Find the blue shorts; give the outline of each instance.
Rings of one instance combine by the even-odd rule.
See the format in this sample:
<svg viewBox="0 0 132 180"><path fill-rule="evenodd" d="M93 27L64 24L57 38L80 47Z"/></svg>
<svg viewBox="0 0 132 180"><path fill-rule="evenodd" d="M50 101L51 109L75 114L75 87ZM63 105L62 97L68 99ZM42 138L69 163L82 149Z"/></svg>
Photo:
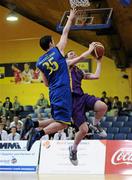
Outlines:
<svg viewBox="0 0 132 180"><path fill-rule="evenodd" d="M71 123L71 116L72 112L71 109L63 107L60 107L55 105L51 105L51 113L52 117L55 121L70 125Z"/></svg>
<svg viewBox="0 0 132 180"><path fill-rule="evenodd" d="M94 106L96 102L97 101L101 99L94 97L96 96L91 96L87 94L83 94L81 95L73 93L72 95L73 109L72 113L72 117L74 124L78 129L81 125L82 124L87 121L85 113L90 110L94 110Z"/></svg>
<svg viewBox="0 0 132 180"><path fill-rule="evenodd" d="M60 91L56 93L57 92L50 94L51 113L52 117L55 121L56 121L64 123L69 125L71 124L72 108L72 100L71 91L68 90L70 89L65 89L65 90L63 89L60 93Z"/></svg>

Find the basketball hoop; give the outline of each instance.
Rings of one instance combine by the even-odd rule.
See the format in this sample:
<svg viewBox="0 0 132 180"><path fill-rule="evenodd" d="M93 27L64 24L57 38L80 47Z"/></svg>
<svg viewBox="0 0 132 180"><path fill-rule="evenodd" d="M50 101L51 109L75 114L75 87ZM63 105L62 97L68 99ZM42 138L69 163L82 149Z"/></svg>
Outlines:
<svg viewBox="0 0 132 180"><path fill-rule="evenodd" d="M90 4L89 0L69 0L71 7L72 8L74 9L78 7L76 20L75 21L75 25L80 25L78 26L82 25L81 26L86 24L87 18L87 12L86 14L85 9L81 10L79 9L84 8L90 6Z"/></svg>
<svg viewBox="0 0 132 180"><path fill-rule="evenodd" d="M89 0L69 0L70 2L70 4L73 9L77 7L86 7L90 6L90 4Z"/></svg>

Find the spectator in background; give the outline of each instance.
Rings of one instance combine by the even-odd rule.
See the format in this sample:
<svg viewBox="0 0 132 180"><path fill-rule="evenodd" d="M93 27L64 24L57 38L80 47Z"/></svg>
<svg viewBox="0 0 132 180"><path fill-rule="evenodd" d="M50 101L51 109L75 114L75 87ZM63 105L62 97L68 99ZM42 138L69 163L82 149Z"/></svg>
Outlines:
<svg viewBox="0 0 132 180"><path fill-rule="evenodd" d="M113 110L114 114L115 115L121 114L120 113L120 112L122 109L122 103L123 102L119 101L119 97L117 96L116 95L113 99L112 108L114 111Z"/></svg>
<svg viewBox="0 0 132 180"><path fill-rule="evenodd" d="M5 109L5 116L10 119L12 118L12 111L11 113L12 106L12 102L10 102L10 98L8 97L6 97L5 100L4 104L3 102L3 106Z"/></svg>
<svg viewBox="0 0 132 180"><path fill-rule="evenodd" d="M42 75L39 69L38 70L37 66L33 73L33 79L31 81L32 83L43 82L42 77Z"/></svg>
<svg viewBox="0 0 132 180"><path fill-rule="evenodd" d="M3 106L2 101L0 101L0 116L5 115L5 108Z"/></svg>
<svg viewBox="0 0 132 180"><path fill-rule="evenodd" d="M23 126L23 122L21 120L20 121L18 116L14 116L13 118L13 122L10 123L10 128L15 126L16 127L19 125L17 124L21 124L21 126Z"/></svg>
<svg viewBox="0 0 132 180"><path fill-rule="evenodd" d="M6 124L0 123L0 140L4 141L8 140L8 135L6 131L4 129L4 125Z"/></svg>
<svg viewBox="0 0 132 180"><path fill-rule="evenodd" d="M109 98L109 100L111 103L112 104L114 99L113 98L111 95Z"/></svg>
<svg viewBox="0 0 132 180"><path fill-rule="evenodd" d="M5 125L4 130L6 130L9 135L10 132L10 122L11 121L7 120Z"/></svg>
<svg viewBox="0 0 132 180"><path fill-rule="evenodd" d="M33 78L33 71L34 70L30 69L30 65L27 63L24 64L24 69L22 73L23 82L27 83L31 83L31 81Z"/></svg>
<svg viewBox="0 0 132 180"><path fill-rule="evenodd" d="M0 122L4 124L6 124L7 120L6 116L4 115L1 116L1 121ZM8 121L10 122L9 119Z"/></svg>
<svg viewBox="0 0 132 180"><path fill-rule="evenodd" d="M71 127L68 127L67 132L67 140L74 140L75 136L75 128Z"/></svg>
<svg viewBox="0 0 132 180"><path fill-rule="evenodd" d="M14 82L17 84L21 82L22 81L22 77L21 70L18 69L18 65L16 64L12 64L12 68L14 76Z"/></svg>
<svg viewBox="0 0 132 180"><path fill-rule="evenodd" d="M21 113L22 107L22 105L21 107L19 100L18 102L18 97L16 96L14 97L13 108L11 109L14 115L19 115L20 111Z"/></svg>
<svg viewBox="0 0 132 180"><path fill-rule="evenodd" d="M18 122L17 127L17 131L20 135L21 134L23 126L23 123L22 122Z"/></svg>
<svg viewBox="0 0 132 180"><path fill-rule="evenodd" d="M53 140L66 140L67 139L66 136L66 132L65 134L64 130L62 130L58 131L58 132L54 134L54 136Z"/></svg>
<svg viewBox="0 0 132 180"><path fill-rule="evenodd" d="M35 113L39 114L40 113L40 109L44 109L49 107L48 102L47 98L46 100L43 93L41 93L40 96L40 98L38 99L36 104L34 108L35 112Z"/></svg>
<svg viewBox="0 0 132 180"><path fill-rule="evenodd" d="M112 102L108 99L110 98L106 97L104 99L104 103L107 105L108 109L109 112L112 108Z"/></svg>
<svg viewBox="0 0 132 180"><path fill-rule="evenodd" d="M122 110L120 113L120 115L124 115L129 116L131 114L132 110L132 103L129 99L129 96L125 96L124 99Z"/></svg>
<svg viewBox="0 0 132 180"><path fill-rule="evenodd" d="M132 103L129 99L129 96L125 96L123 104L123 111L126 110L124 111L128 111L132 110Z"/></svg>
<svg viewBox="0 0 132 180"><path fill-rule="evenodd" d="M103 91L102 94L101 101L105 102L105 98L107 98L107 94L106 91Z"/></svg>
<svg viewBox="0 0 132 180"><path fill-rule="evenodd" d="M20 139L20 134L19 134L15 131L17 131L17 128L14 126L11 127L11 132L12 133L8 134L8 140L15 141L21 140Z"/></svg>

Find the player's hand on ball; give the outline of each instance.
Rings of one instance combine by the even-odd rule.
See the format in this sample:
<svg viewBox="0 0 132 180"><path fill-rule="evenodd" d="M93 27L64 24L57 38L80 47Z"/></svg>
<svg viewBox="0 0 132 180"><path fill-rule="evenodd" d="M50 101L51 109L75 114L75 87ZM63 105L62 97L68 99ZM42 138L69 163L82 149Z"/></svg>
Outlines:
<svg viewBox="0 0 132 180"><path fill-rule="evenodd" d="M94 46L94 48L91 54L91 55L97 59L98 60L99 60L103 57L105 49L103 45L99 42L94 42L90 44L93 46Z"/></svg>

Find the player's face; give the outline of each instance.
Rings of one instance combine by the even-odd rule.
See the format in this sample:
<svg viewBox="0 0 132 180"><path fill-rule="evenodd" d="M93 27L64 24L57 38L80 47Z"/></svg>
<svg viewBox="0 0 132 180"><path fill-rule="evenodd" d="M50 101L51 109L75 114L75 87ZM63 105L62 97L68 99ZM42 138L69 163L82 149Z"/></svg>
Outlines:
<svg viewBox="0 0 132 180"><path fill-rule="evenodd" d="M76 53L74 51L70 51L67 56L68 56L68 59L72 59L77 57Z"/></svg>

